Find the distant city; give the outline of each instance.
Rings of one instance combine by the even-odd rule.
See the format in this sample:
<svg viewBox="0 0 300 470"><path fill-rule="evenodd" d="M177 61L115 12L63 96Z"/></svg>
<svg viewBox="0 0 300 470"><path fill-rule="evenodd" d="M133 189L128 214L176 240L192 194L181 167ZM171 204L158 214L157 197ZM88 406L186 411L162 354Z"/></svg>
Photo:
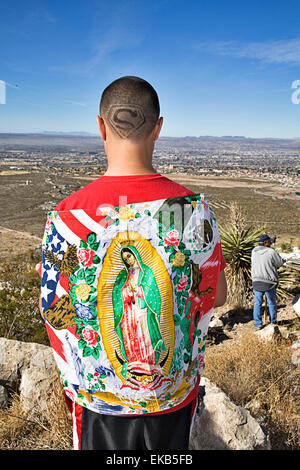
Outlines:
<svg viewBox="0 0 300 470"><path fill-rule="evenodd" d="M220 176L228 178L239 177L262 179L266 181L275 181L281 185L291 188L299 189L300 159L300 139L261 139L247 138L240 136L230 136L218 137L204 136L202 137L160 137L156 144L153 159L153 165L157 171L164 174L175 173L205 176ZM0 134L0 168L18 171L26 169L37 170L63 170L65 174L69 173L80 176L86 176L103 173L106 168L106 158L102 141L99 137L91 135L41 133L43 134Z"/></svg>

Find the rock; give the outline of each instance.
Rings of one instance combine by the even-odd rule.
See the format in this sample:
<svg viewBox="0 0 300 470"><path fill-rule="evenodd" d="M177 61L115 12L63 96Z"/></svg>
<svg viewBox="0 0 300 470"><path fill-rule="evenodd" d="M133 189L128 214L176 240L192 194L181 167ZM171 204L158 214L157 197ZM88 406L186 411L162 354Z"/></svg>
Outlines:
<svg viewBox="0 0 300 470"><path fill-rule="evenodd" d="M295 311L298 317L300 318L300 294L297 294L294 298L292 303L293 307L293 308Z"/></svg>
<svg viewBox="0 0 300 470"><path fill-rule="evenodd" d="M255 334L259 336L262 339L266 341L270 341L275 339L279 339L282 336L279 329L277 325L273 324L270 324L266 326L261 330L258 330Z"/></svg>
<svg viewBox="0 0 300 470"><path fill-rule="evenodd" d="M8 404L8 394L6 388L4 386L0 385L0 408L3 408L7 406Z"/></svg>
<svg viewBox="0 0 300 470"><path fill-rule="evenodd" d="M300 340L297 341L296 341L292 344L291 348L293 351L291 358L292 363L297 366L300 362Z"/></svg>
<svg viewBox="0 0 300 470"><path fill-rule="evenodd" d="M224 328L224 324L222 320L220 318L212 316L211 320L209 324L209 328L211 329L222 330Z"/></svg>
<svg viewBox="0 0 300 470"><path fill-rule="evenodd" d="M300 340L298 340L294 342L291 346L292 349L299 349L300 347Z"/></svg>
<svg viewBox="0 0 300 470"><path fill-rule="evenodd" d="M207 335L207 344L214 343L214 344L218 344L224 340L228 338L228 337L224 331L225 327L224 323L220 318L212 316L211 321L210 319L209 327Z"/></svg>
<svg viewBox="0 0 300 470"><path fill-rule="evenodd" d="M271 450L269 438L260 425L251 415L249 411L242 407L234 404L228 396L206 378L202 376L201 383L205 388L205 393L203 403L202 412L196 415L190 441L190 450Z"/></svg>
<svg viewBox="0 0 300 470"><path fill-rule="evenodd" d="M58 379L57 370L51 347L35 343L28 343L0 338L0 383L4 384L6 391L13 390L19 393L22 406L25 411L40 411L44 409L47 403L47 398L52 386Z"/></svg>
<svg viewBox="0 0 300 470"><path fill-rule="evenodd" d="M261 406L262 406L259 400L256 399L252 400L245 405L245 408L249 410L251 414L251 410L253 412L257 412L257 413L261 410Z"/></svg>

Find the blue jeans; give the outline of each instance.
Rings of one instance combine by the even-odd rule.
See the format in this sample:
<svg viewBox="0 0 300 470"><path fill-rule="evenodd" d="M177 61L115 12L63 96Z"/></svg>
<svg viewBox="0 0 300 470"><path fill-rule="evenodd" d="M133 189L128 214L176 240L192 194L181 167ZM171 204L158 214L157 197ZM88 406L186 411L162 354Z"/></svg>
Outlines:
<svg viewBox="0 0 300 470"><path fill-rule="evenodd" d="M265 292L261 292L254 290L254 305L253 314L254 322L256 326L262 326L262 316L263 310L262 306L264 293L266 295L268 304L270 319L270 323L276 323L276 314L277 310L276 299L276 286L270 290Z"/></svg>

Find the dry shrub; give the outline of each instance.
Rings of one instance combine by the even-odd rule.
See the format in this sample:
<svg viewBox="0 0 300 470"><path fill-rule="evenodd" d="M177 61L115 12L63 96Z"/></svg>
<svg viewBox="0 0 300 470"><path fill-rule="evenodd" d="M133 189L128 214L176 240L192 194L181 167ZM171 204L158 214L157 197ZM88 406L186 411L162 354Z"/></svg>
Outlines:
<svg viewBox="0 0 300 470"><path fill-rule="evenodd" d="M10 406L4 409L0 410L0 449L19 450L70 450L73 448L72 439L72 424L70 414L65 404L61 387L58 382L51 392L47 406L45 411L38 415L34 414L25 413L22 407L19 397L16 393L12 398Z"/></svg>
<svg viewBox="0 0 300 470"><path fill-rule="evenodd" d="M264 231L264 227L255 228L246 224L246 212L236 201L232 201L229 205L229 211L227 223L223 226L219 225L220 234L223 254L227 264L225 270L228 291L227 296L227 302L233 308L247 308L251 302L253 296L251 274L251 256L252 250L256 245L259 237Z"/></svg>
<svg viewBox="0 0 300 470"><path fill-rule="evenodd" d="M226 278L227 282L227 303L231 309L241 309L246 308L251 304L253 293L250 294L249 289L246 289L245 284L245 278L241 272L238 273L232 272L230 266L226 266L225 271Z"/></svg>
<svg viewBox="0 0 300 470"><path fill-rule="evenodd" d="M254 333L247 333L233 343L229 341L207 349L205 375L218 386L237 404L248 408L252 415L264 423L270 435L271 444L273 449L292 449L299 448L300 440L300 432L299 417L300 413L299 386L299 375L300 367L293 364L291 360L292 352L290 345L285 341L265 341L261 339Z"/></svg>

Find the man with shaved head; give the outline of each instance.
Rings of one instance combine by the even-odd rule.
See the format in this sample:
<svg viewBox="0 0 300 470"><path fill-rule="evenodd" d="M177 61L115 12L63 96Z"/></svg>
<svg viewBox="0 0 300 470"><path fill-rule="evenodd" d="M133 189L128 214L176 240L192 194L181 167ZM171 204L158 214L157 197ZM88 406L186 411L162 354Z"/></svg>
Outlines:
<svg viewBox="0 0 300 470"><path fill-rule="evenodd" d="M157 92L147 81L139 77L125 76L110 83L102 93L97 121L108 163L104 174L62 201L50 215L46 227L42 285L41 310L60 371L67 404L72 414L73 424L74 449L86 450L188 450L191 426L197 408L200 374L203 368L204 346L209 320L213 307L222 305L226 299L225 265L215 218L203 195L199 195L157 172L152 163L153 150L163 124ZM168 228L160 215L172 213L173 204L177 205ZM186 209L188 217L184 222L184 229L179 229ZM59 282L59 289L55 289L54 282ZM199 214L202 224L196 221Z"/></svg>
<svg viewBox="0 0 300 470"><path fill-rule="evenodd" d="M130 139L136 141L146 139L153 130L159 118L160 109L158 96L153 87L147 82L137 77L123 77L110 84L104 91L101 98L100 107L100 114L114 132L115 134L124 139ZM162 120L160 119L160 126Z"/></svg>

